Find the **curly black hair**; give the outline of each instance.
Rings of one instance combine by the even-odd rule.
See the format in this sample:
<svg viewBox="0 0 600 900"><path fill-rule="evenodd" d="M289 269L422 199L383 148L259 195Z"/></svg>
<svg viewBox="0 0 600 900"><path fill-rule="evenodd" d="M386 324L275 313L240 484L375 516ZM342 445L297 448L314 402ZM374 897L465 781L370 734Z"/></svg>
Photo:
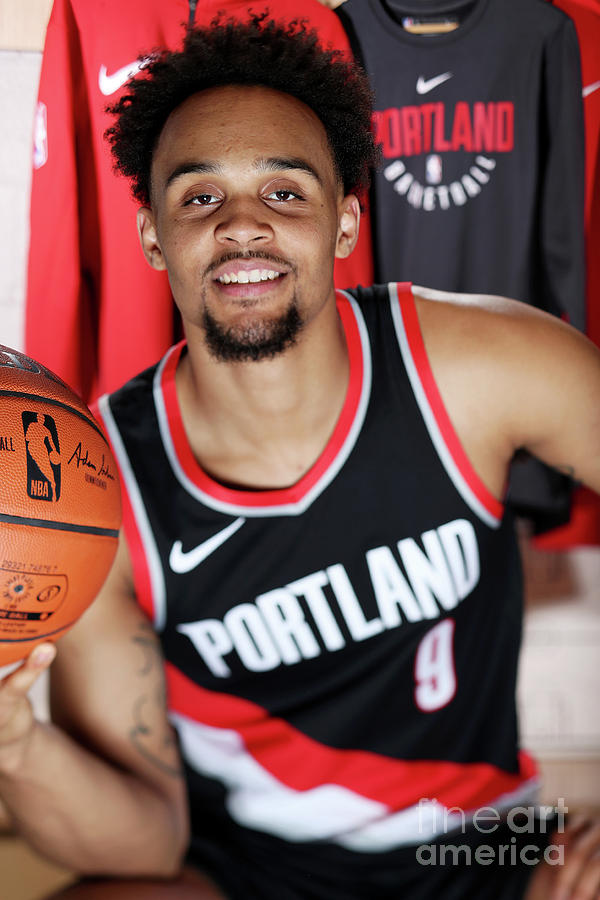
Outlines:
<svg viewBox="0 0 600 900"><path fill-rule="evenodd" d="M248 21L240 22L218 18L208 27L189 29L180 51L156 50L148 57L140 75L129 81L127 93L107 111L117 117L115 124L105 132L115 160L115 169L130 178L134 197L144 205L150 203L150 173L153 153L160 134L170 113L190 96L203 90L226 85L261 85L294 96L312 109L325 127L336 168L346 193L360 193L368 187L371 169L378 163L379 155L371 129L372 94L365 71L346 60L341 52L321 48L316 30L308 29L301 20L285 24L274 21L265 13L251 15Z"/></svg>

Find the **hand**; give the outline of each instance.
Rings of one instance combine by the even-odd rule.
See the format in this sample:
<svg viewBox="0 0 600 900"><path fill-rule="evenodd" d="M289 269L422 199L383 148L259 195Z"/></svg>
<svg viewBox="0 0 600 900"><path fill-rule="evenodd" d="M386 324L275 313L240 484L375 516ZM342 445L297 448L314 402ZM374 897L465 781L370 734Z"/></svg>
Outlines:
<svg viewBox="0 0 600 900"><path fill-rule="evenodd" d="M564 846L564 865L555 869L553 888L549 900L598 900L600 896L600 818L580 815L570 817L563 833L554 835L552 842Z"/></svg>
<svg viewBox="0 0 600 900"><path fill-rule="evenodd" d="M35 647L25 662L0 682L0 773L8 774L17 767L35 723L33 710L27 694L40 674L47 669L55 657L56 649L52 643L44 643Z"/></svg>

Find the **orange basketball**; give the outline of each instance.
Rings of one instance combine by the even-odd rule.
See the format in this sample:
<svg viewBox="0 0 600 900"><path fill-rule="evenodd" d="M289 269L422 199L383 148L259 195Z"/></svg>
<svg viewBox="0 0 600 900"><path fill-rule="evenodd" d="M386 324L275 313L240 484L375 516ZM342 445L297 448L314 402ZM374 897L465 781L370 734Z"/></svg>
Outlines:
<svg viewBox="0 0 600 900"><path fill-rule="evenodd" d="M116 552L121 516L120 491L117 468L107 441L87 406L65 383L39 363L18 352L0 345L0 666L24 658L40 641L57 639L69 629L92 602L107 575Z"/></svg>

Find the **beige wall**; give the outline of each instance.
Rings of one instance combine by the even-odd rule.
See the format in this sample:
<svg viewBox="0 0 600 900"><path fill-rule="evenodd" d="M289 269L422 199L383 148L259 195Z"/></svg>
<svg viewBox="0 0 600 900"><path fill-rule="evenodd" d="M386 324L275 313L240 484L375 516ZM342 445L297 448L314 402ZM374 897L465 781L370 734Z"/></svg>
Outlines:
<svg viewBox="0 0 600 900"><path fill-rule="evenodd" d="M46 27L52 4L51 0L0 0L0 84L3 88L0 92L0 120L3 124L3 133L0 142L0 208L3 214L0 224L0 343L20 348L22 344L26 257L28 237L28 203L30 183L30 153L34 106L36 97L42 49Z"/></svg>
<svg viewBox="0 0 600 900"><path fill-rule="evenodd" d="M46 27L52 5L52 0L3 0L0 4L0 49L5 50L34 51L41 51L43 44Z"/></svg>

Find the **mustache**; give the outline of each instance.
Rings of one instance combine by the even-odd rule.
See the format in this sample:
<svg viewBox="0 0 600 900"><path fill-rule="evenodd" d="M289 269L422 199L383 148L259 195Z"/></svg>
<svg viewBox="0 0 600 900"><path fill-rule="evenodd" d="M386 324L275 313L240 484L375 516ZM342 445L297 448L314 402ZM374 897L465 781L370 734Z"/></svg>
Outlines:
<svg viewBox="0 0 600 900"><path fill-rule="evenodd" d="M277 266L281 266L290 271L295 273L295 266L287 260L282 257L263 251L247 251L243 252L237 251L230 251L223 254L217 259L212 261L206 269L205 274L208 275L222 265L228 262L255 259L273 263Z"/></svg>

